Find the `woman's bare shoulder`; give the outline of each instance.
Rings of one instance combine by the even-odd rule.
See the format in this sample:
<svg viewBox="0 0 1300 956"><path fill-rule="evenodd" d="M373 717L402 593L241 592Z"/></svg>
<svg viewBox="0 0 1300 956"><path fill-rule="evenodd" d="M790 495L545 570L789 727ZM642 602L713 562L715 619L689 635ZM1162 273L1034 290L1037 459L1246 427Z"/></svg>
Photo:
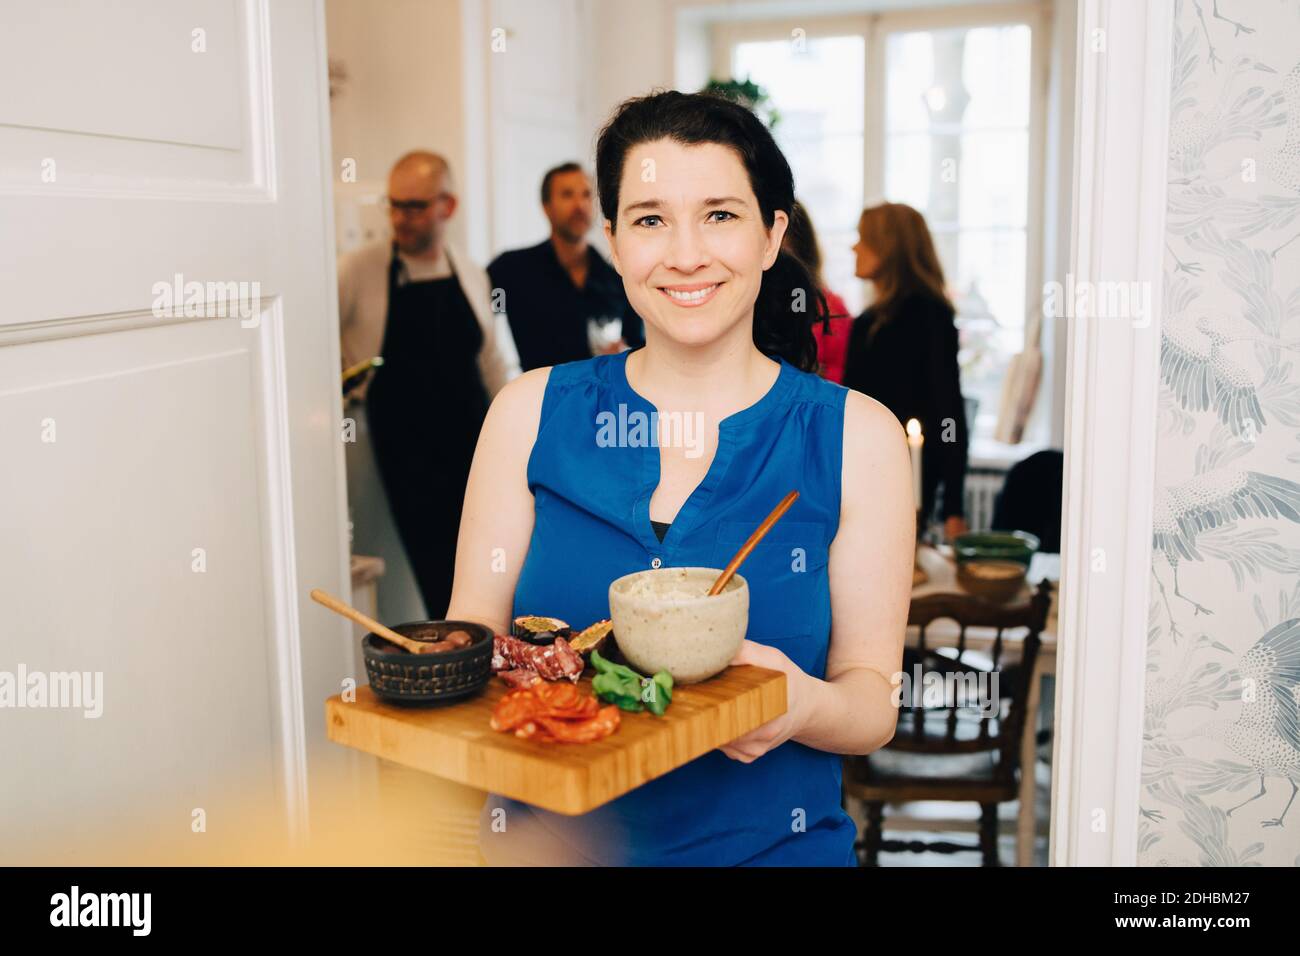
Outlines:
<svg viewBox="0 0 1300 956"><path fill-rule="evenodd" d="M492 410L496 412L498 417L507 419L512 425L521 426L530 422L535 424L539 418L546 387L552 367L546 366L524 372L507 383L493 399Z"/></svg>
<svg viewBox="0 0 1300 956"><path fill-rule="evenodd" d="M849 389L845 402L844 425L846 445L851 442L858 444L875 444L883 441L889 442L898 437L905 437L905 433L897 417L882 403L857 390Z"/></svg>
<svg viewBox="0 0 1300 956"><path fill-rule="evenodd" d="M516 469L522 473L540 428L541 411L551 366L528 370L506 383L492 400L480 434L478 455L482 455L513 473Z"/></svg>
<svg viewBox="0 0 1300 956"><path fill-rule="evenodd" d="M906 462L906 434L896 416L880 402L858 391L850 389L846 397L844 417L844 453L843 457L844 477L852 486L859 486L860 481L883 467L896 466L900 459Z"/></svg>

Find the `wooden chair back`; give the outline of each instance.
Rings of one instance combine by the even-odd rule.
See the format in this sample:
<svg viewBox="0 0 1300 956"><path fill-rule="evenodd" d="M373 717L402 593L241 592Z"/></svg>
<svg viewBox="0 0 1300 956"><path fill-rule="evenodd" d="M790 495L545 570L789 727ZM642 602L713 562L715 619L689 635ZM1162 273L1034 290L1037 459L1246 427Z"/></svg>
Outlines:
<svg viewBox="0 0 1300 956"><path fill-rule="evenodd" d="M1012 605L996 605L966 594L940 593L913 599L909 610L908 625L919 629L915 652L922 670L922 686L917 688L917 673L908 674L913 697L904 696L899 721L895 739L899 749L939 754L999 750L998 776L1006 780L1014 776L1018 764L1021 734L1025 719L1030 685L1050 604L1051 584L1044 580L1027 601ZM955 622L959 631L952 657L926 645L927 629L940 619ZM997 733L989 733L990 718L978 719L978 732L971 736L972 710L969 691L986 695L996 685L996 698L979 697L977 707L996 706ZM972 650L968 645L968 630L975 627L996 632L989 652ZM927 693L923 676L937 673L942 681L942 700L934 707L933 693ZM1008 660L1007 649L1014 645L1020 649L1018 659ZM1022 639L1008 639L1007 631L1025 631ZM942 735L935 732L937 723L945 727ZM987 652L987 661L977 658Z"/></svg>

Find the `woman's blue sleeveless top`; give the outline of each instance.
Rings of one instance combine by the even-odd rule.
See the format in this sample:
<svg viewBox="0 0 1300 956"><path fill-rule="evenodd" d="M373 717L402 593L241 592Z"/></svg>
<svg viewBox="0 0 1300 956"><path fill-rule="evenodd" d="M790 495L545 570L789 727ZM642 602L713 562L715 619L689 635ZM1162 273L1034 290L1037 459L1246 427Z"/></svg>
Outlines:
<svg viewBox="0 0 1300 956"><path fill-rule="evenodd" d="M751 588L747 639L777 647L807 673L824 679L831 625L827 551L839 524L845 388L781 361L778 379L762 399L720 422L718 449L706 475L680 509L661 544L650 523L649 502L661 475L655 407L631 389L624 372L629 351L552 367L544 393L539 429L527 466L527 481L535 499L535 526L515 594L513 613L556 616L578 629L609 616L608 586L616 578L645 568L681 566L722 567L775 505L793 488L801 495L748 557L741 571ZM740 763L715 750L585 815L568 817L491 794L481 817L481 850L489 863L535 865L854 865L855 825L841 807L841 757L789 741L749 764ZM703 451L699 436L674 422L669 439Z"/></svg>

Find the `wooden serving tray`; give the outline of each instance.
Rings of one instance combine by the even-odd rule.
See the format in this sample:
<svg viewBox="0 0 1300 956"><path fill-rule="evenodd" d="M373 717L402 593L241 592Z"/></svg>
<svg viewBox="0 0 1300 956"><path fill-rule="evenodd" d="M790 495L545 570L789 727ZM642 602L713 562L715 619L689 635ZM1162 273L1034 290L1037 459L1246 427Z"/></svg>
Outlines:
<svg viewBox="0 0 1300 956"><path fill-rule="evenodd" d="M494 676L481 694L471 699L441 707L407 708L384 703L366 686L358 687L355 702L345 703L338 694L325 702L328 739L408 767L566 815L586 813L782 715L787 709L785 674L745 664L729 668L705 682L674 687L670 705L663 716L623 712L617 732L599 741L579 744L555 744L517 738L511 733L493 731L488 723L496 703L510 688ZM591 671L578 682L581 689L590 694Z"/></svg>

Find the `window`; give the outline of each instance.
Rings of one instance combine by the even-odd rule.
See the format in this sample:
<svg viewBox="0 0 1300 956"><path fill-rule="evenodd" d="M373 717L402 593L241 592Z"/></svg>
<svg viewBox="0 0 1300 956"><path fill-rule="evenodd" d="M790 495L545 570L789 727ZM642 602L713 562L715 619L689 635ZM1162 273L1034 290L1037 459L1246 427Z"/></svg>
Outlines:
<svg viewBox="0 0 1300 956"><path fill-rule="evenodd" d="M1008 361L1023 346L1026 308L1030 94L1030 28L1025 24L890 33L885 39L884 195L892 201L907 203L925 214L957 308L963 392L978 401L977 430L992 431Z"/></svg>
<svg viewBox="0 0 1300 956"><path fill-rule="evenodd" d="M1038 305L1042 209L1033 192L1041 187L1043 99L1034 82L1035 44L1044 41L1046 30L1035 27L1034 12L975 6L822 21L723 23L714 25L715 75L751 79L766 90L781 118L773 132L795 171L797 194L810 211L823 249L825 281L856 313L865 306L870 287L854 277L852 247L862 206L886 199L915 206L927 219L957 308L963 392L978 404L972 432L989 437L996 423L1003 378L1011 357L1024 347L1027 310Z"/></svg>
<svg viewBox="0 0 1300 956"><path fill-rule="evenodd" d="M810 38L799 49L787 39L736 43L733 55L733 75L739 78L749 77L767 91L780 117L773 133L795 173L797 194L817 229L823 260L823 278L829 288L844 296L846 304L856 314L864 305L862 283L854 278L857 221L864 202L862 169L864 162L865 38L851 35Z"/></svg>

